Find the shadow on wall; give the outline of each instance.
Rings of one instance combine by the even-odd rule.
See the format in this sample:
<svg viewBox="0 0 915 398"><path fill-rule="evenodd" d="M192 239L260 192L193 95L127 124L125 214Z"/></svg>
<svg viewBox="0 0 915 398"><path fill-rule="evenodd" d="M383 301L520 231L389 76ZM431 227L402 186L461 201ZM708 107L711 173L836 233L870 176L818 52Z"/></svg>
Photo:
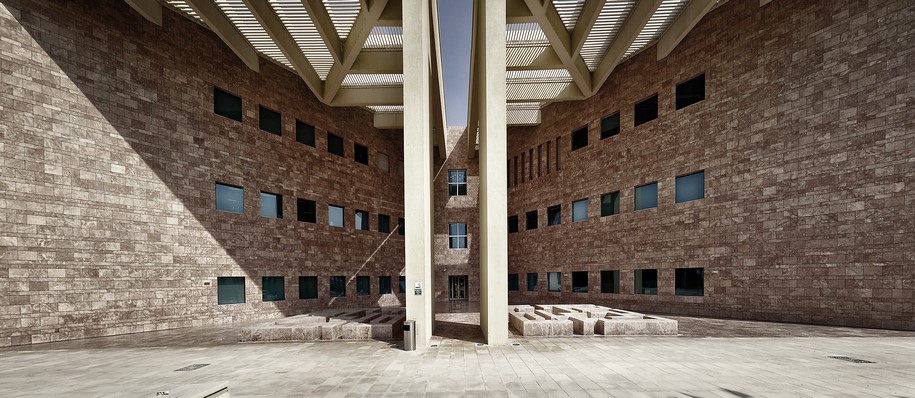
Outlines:
<svg viewBox="0 0 915 398"><path fill-rule="evenodd" d="M402 218L403 181L374 167L352 163L352 139L395 158L403 155L400 132L374 130L369 112L359 109L333 109L319 103L297 75L269 62L261 62L260 73L248 70L214 34L174 13L165 11L163 28L147 22L122 2L107 2L103 6L87 0L35 4L12 0L0 5L4 86L0 104L0 135L4 136L2 181L8 201L0 215L21 225L3 245L13 283L7 300L0 345L15 345L292 315L318 308L375 305L403 305L402 295L378 295L378 276L391 276L394 284L403 272L403 240L398 234L356 230L350 218L355 208ZM329 300L328 275L347 275L348 285L362 272L371 276L373 295L358 298L348 286L346 297ZM240 123L213 114L213 86L227 89L243 98L244 121ZM245 304L217 305L217 276L247 276ZM244 214L215 211L215 182L244 187ZM283 113L282 137L257 129L258 102ZM270 219L259 216L260 191L285 195L283 212L292 218ZM260 297L262 276L284 276L286 301L263 302ZM295 142L294 119L314 124L319 130L316 148ZM319 300L299 300L296 288L299 276L318 275ZM317 224L296 221L296 197L317 200ZM322 128L347 138L349 158L328 154ZM345 229L327 226L326 204L342 205L347 212Z"/></svg>

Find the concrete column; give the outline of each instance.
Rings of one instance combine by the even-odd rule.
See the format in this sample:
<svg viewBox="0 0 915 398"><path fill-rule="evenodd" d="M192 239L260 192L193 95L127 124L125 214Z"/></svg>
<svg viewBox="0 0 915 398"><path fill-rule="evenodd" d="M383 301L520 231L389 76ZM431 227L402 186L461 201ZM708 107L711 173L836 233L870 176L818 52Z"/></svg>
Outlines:
<svg viewBox="0 0 915 398"><path fill-rule="evenodd" d="M434 321L433 309L432 242L432 131L430 86L431 70L431 47L430 0L403 0L403 36L404 146L404 193L405 227L406 304L407 318L415 321L417 347L425 347L431 338ZM422 293L417 296L413 290L416 283L421 284Z"/></svg>
<svg viewBox="0 0 915 398"><path fill-rule="evenodd" d="M480 84L477 90L479 107L480 175L480 252L481 300L480 311L481 327L489 345L507 344L508 334L507 245L507 181L506 158L507 148L506 125L506 85L505 81L506 65L505 31L506 27L506 0L476 0L477 34L483 47L477 49L477 57L481 58L475 72L480 74L476 84Z"/></svg>

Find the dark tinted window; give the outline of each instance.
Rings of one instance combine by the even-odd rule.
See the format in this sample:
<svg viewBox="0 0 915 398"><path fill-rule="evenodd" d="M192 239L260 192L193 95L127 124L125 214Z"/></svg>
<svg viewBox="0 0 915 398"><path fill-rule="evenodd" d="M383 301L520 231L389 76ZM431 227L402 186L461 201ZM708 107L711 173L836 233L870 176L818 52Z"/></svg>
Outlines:
<svg viewBox="0 0 915 398"><path fill-rule="evenodd" d="M345 156L344 151L344 143L342 137L329 133L327 135L327 140L328 152L334 154L338 156Z"/></svg>
<svg viewBox="0 0 915 398"><path fill-rule="evenodd" d="M525 217L526 222L525 229L528 230L536 229L538 226L538 214L537 210L533 210L526 213L526 219Z"/></svg>
<svg viewBox="0 0 915 398"><path fill-rule="evenodd" d="M449 223L449 248L454 249L467 249L467 225L464 223Z"/></svg>
<svg viewBox="0 0 915 398"><path fill-rule="evenodd" d="M242 102L241 98L214 87L214 113L240 122L242 121Z"/></svg>
<svg viewBox="0 0 915 398"><path fill-rule="evenodd" d="M511 291L518 291L520 290L519 283L519 275L517 274L508 274L508 290Z"/></svg>
<svg viewBox="0 0 915 398"><path fill-rule="evenodd" d="M378 214L378 230L379 232L388 233L390 232L390 216L382 214Z"/></svg>
<svg viewBox="0 0 915 398"><path fill-rule="evenodd" d="M379 294L388 294L392 293L391 284L391 276L379 276Z"/></svg>
<svg viewBox="0 0 915 398"><path fill-rule="evenodd" d="M399 235L405 235L405 222L404 218L398 218L398 231Z"/></svg>
<svg viewBox="0 0 915 398"><path fill-rule="evenodd" d="M620 130L620 116L619 112L604 118L601 121L601 139L603 139L619 134Z"/></svg>
<svg viewBox="0 0 915 398"><path fill-rule="evenodd" d="M316 223L316 203L315 201L299 198L297 200L297 211L298 221L313 223Z"/></svg>
<svg viewBox="0 0 915 398"><path fill-rule="evenodd" d="M284 277L262 277L262 301L280 301L285 300L284 281Z"/></svg>
<svg viewBox="0 0 915 398"><path fill-rule="evenodd" d="M356 283L356 295L370 295L370 276L357 276Z"/></svg>
<svg viewBox="0 0 915 398"><path fill-rule="evenodd" d="M675 294L685 296L704 296L704 268L677 268L675 271Z"/></svg>
<svg viewBox="0 0 915 398"><path fill-rule="evenodd" d="M634 108L634 126L638 126L649 121L656 119L658 116L658 96L655 95L636 104Z"/></svg>
<svg viewBox="0 0 915 398"><path fill-rule="evenodd" d="M619 284L619 270L608 270L606 271L601 271L601 293L620 293Z"/></svg>
<svg viewBox="0 0 915 398"><path fill-rule="evenodd" d="M700 171L692 174L677 177L675 182L676 188L676 202L678 203L696 200L704 198L704 171Z"/></svg>
<svg viewBox="0 0 915 398"><path fill-rule="evenodd" d="M559 205L548 207L547 210L548 226L558 225L561 224L561 206Z"/></svg>
<svg viewBox="0 0 915 398"><path fill-rule="evenodd" d="M588 272L584 271L578 272L572 272L572 292L583 293L588 293Z"/></svg>
<svg viewBox="0 0 915 398"><path fill-rule="evenodd" d="M369 230L369 212L361 210L355 210L355 230Z"/></svg>
<svg viewBox="0 0 915 398"><path fill-rule="evenodd" d="M617 192L608 193L601 196L601 215L602 217L611 215L620 214L620 194L617 190Z"/></svg>
<svg viewBox="0 0 915 398"><path fill-rule="evenodd" d="M527 291L537 291L538 287L538 274L536 273L528 273L527 276Z"/></svg>
<svg viewBox="0 0 915 398"><path fill-rule="evenodd" d="M634 191L634 209L639 210L651 208L656 208L658 203L658 186L656 182L636 187Z"/></svg>
<svg viewBox="0 0 915 398"><path fill-rule="evenodd" d="M315 141L315 130L314 126L304 123L300 121L296 120L296 138L297 142L308 145L314 147L316 146Z"/></svg>
<svg viewBox="0 0 915 398"><path fill-rule="evenodd" d="M331 276L329 281L330 283L330 297L345 297L346 293L345 284L346 286L345 276Z"/></svg>
<svg viewBox="0 0 915 398"><path fill-rule="evenodd" d="M701 101L705 99L705 76L703 74L686 81L676 86L676 108L678 110Z"/></svg>
<svg viewBox="0 0 915 398"><path fill-rule="evenodd" d="M635 289L635 294L657 295L657 283L658 271L655 269L640 269L635 271L634 275Z"/></svg>
<svg viewBox="0 0 915 398"><path fill-rule="evenodd" d="M228 304L245 303L245 277L217 277L217 288L218 304Z"/></svg>
<svg viewBox="0 0 915 398"><path fill-rule="evenodd" d="M277 112L261 106L259 108L259 125L260 129L280 136L282 133L281 114Z"/></svg>
<svg viewBox="0 0 915 398"><path fill-rule="evenodd" d="M587 126L573 132L572 135L572 145L571 150L574 151L578 149L582 148L588 145L588 130Z"/></svg>
<svg viewBox="0 0 915 398"><path fill-rule="evenodd" d="M239 187L216 183L216 210L238 213L243 213L244 208L243 197L243 188Z"/></svg>
<svg viewBox="0 0 915 398"><path fill-rule="evenodd" d="M508 233L515 233L519 231L519 217L517 216L512 216L508 218Z"/></svg>
<svg viewBox="0 0 915 398"><path fill-rule="evenodd" d="M406 277L404 276L399 276L399 293L401 293L402 294L406 292Z"/></svg>
<svg viewBox="0 0 915 398"><path fill-rule="evenodd" d="M354 147L354 158L356 162L363 164L368 165L369 157L368 152L368 148L355 142Z"/></svg>
<svg viewBox="0 0 915 398"><path fill-rule="evenodd" d="M299 279L299 299L314 299L318 298L317 276L300 276Z"/></svg>

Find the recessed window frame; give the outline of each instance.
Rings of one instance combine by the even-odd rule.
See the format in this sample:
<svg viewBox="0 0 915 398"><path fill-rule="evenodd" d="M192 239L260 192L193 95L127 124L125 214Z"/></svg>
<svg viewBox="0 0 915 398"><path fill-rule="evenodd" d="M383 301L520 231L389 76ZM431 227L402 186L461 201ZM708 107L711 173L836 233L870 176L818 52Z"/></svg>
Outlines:
<svg viewBox="0 0 915 398"><path fill-rule="evenodd" d="M244 188L239 186L217 182L215 184L215 204L216 210L224 212L240 214L244 214ZM235 205L235 200L231 200L223 195L239 194L241 199L236 206L227 207L225 206L220 207L220 202L224 203L227 201ZM220 187L223 188L221 193ZM220 200L221 196L224 200Z"/></svg>
<svg viewBox="0 0 915 398"><path fill-rule="evenodd" d="M262 276L262 302L285 301L285 278L282 276Z"/></svg>
<svg viewBox="0 0 915 398"><path fill-rule="evenodd" d="M379 290L379 294L383 295L384 294L392 294L391 276L378 276Z"/></svg>
<svg viewBox="0 0 915 398"><path fill-rule="evenodd" d="M512 216L508 217L508 233L511 234L519 232L519 218L516 214Z"/></svg>
<svg viewBox="0 0 915 398"><path fill-rule="evenodd" d="M601 195L601 217L616 215L620 214L621 199L620 198L620 191L615 191Z"/></svg>
<svg viewBox="0 0 915 398"><path fill-rule="evenodd" d="M526 278L526 291L532 292L538 290L539 286L538 273L527 273Z"/></svg>
<svg viewBox="0 0 915 398"><path fill-rule="evenodd" d="M329 293L331 298L338 297L346 297L346 280L345 276L336 275L338 276L329 276Z"/></svg>
<svg viewBox="0 0 915 398"><path fill-rule="evenodd" d="M645 98L634 105L634 115L633 120L634 128L657 119L659 115L659 98L657 93Z"/></svg>
<svg viewBox="0 0 915 398"><path fill-rule="evenodd" d="M331 204L328 204L328 225L332 227L345 228L345 207ZM339 214L339 221L335 221L336 215Z"/></svg>
<svg viewBox="0 0 915 398"><path fill-rule="evenodd" d="M636 269L634 272L634 293L642 295L658 295L658 278L659 276L658 269Z"/></svg>
<svg viewBox="0 0 915 398"><path fill-rule="evenodd" d="M368 146L367 146L354 142L353 146L354 154L354 159L357 163L365 165L369 165L369 150Z"/></svg>
<svg viewBox="0 0 915 398"><path fill-rule="evenodd" d="M571 134L571 151L576 151L576 150L584 148L588 146L588 126L586 125L575 130Z"/></svg>
<svg viewBox="0 0 915 398"><path fill-rule="evenodd" d="M635 187L633 191L634 192L633 199L634 204L633 209L636 211L657 208L659 200L658 199L659 191L658 182L650 182L652 183L643 184ZM652 186L654 187L653 192L653 202L647 198L651 196L648 190ZM646 196L646 201L641 201L643 195L650 195Z"/></svg>
<svg viewBox="0 0 915 398"><path fill-rule="evenodd" d="M684 203L704 199L705 197L705 179L704 170L698 171L678 176L675 179L675 203ZM698 178L700 184L698 189L699 195L695 195L696 188L689 184L695 184L694 180Z"/></svg>
<svg viewBox="0 0 915 398"><path fill-rule="evenodd" d="M243 117L244 111L242 98L228 91L215 86L214 85L213 98L214 107L213 109L215 114L237 122L243 122ZM228 104L224 101L231 101L231 104ZM237 101L237 110L234 106ZM227 105L231 105L228 110L226 107Z"/></svg>
<svg viewBox="0 0 915 398"><path fill-rule="evenodd" d="M520 291L520 285L519 274L517 273L509 273L508 276L508 291L511 292L516 292Z"/></svg>
<svg viewBox="0 0 915 398"><path fill-rule="evenodd" d="M260 216L265 218L278 219L283 219L283 195L264 191L261 191L259 196L260 200ZM271 200L271 196L274 202L275 212L271 214L265 206Z"/></svg>
<svg viewBox="0 0 915 398"><path fill-rule="evenodd" d="M317 276L299 276L299 287L299 299L303 300L316 299L318 298L318 280Z"/></svg>
<svg viewBox="0 0 915 398"><path fill-rule="evenodd" d="M572 293L588 293L589 287L589 273L586 271L571 271Z"/></svg>
<svg viewBox="0 0 915 398"><path fill-rule="evenodd" d="M688 267L684 268L675 268L675 295L680 296L686 296L699 297L704 296L704 267Z"/></svg>
<svg viewBox="0 0 915 398"><path fill-rule="evenodd" d="M370 230L370 224L369 219L370 215L368 211L356 209L354 213L354 222L355 230L362 230L366 231Z"/></svg>
<svg viewBox="0 0 915 398"><path fill-rule="evenodd" d="M533 230L538 228L539 221L538 210L533 210L525 213L525 230Z"/></svg>
<svg viewBox="0 0 915 398"><path fill-rule="evenodd" d="M246 302L246 278L229 276L230 277L217 277L217 304L219 305L242 304Z"/></svg>
<svg viewBox="0 0 915 398"><path fill-rule="evenodd" d="M572 202L572 222L580 222L588 220L589 210L588 212L589 202L588 198L585 198Z"/></svg>
<svg viewBox="0 0 915 398"><path fill-rule="evenodd" d="M296 204L297 208L297 220L301 222L313 223L317 223L316 210L316 202L312 200L301 198L297 198Z"/></svg>
<svg viewBox="0 0 915 398"><path fill-rule="evenodd" d="M377 167L383 172L388 173L390 172L390 157L386 154L378 151L376 158Z"/></svg>
<svg viewBox="0 0 915 398"><path fill-rule="evenodd" d="M554 226L562 224L562 212L561 205L555 205L547 208L547 226Z"/></svg>
<svg viewBox="0 0 915 398"><path fill-rule="evenodd" d="M467 195L467 173L466 169L450 169L448 172L448 188L449 196L463 196Z"/></svg>
<svg viewBox="0 0 915 398"><path fill-rule="evenodd" d="M704 72L676 85L675 92L675 109L679 110L704 101L706 97L706 83L705 74Z"/></svg>
<svg viewBox="0 0 915 398"><path fill-rule="evenodd" d="M371 280L370 276L362 275L358 275L356 278L356 296L367 296L371 295Z"/></svg>
<svg viewBox="0 0 915 398"><path fill-rule="evenodd" d="M547 272L547 292L562 292L562 272Z"/></svg>
<svg viewBox="0 0 915 398"><path fill-rule="evenodd" d="M281 113L263 105L259 105L258 122L260 130L276 135L282 136L282 117Z"/></svg>
<svg viewBox="0 0 915 398"><path fill-rule="evenodd" d="M465 223L449 223L448 237L449 249L467 249L469 248L467 224Z"/></svg>
<svg viewBox="0 0 915 398"><path fill-rule="evenodd" d="M314 126L296 119L295 121L296 141L299 143L307 145L312 147L316 147L315 134L315 128Z"/></svg>
<svg viewBox="0 0 915 398"><path fill-rule="evenodd" d="M620 294L620 270L600 270L601 286L601 293L606 294Z"/></svg>
<svg viewBox="0 0 915 398"><path fill-rule="evenodd" d="M391 229L390 228L390 216L385 214L378 214L378 232L386 233L390 233Z"/></svg>
<svg viewBox="0 0 915 398"><path fill-rule="evenodd" d="M342 137L332 133L328 132L327 135L327 151L332 154L341 157L345 157L345 148L344 146L345 142Z"/></svg>
<svg viewBox="0 0 915 398"><path fill-rule="evenodd" d="M601 140L602 140L618 135L621 131L621 127L620 112L618 111L613 114L607 116L601 119Z"/></svg>

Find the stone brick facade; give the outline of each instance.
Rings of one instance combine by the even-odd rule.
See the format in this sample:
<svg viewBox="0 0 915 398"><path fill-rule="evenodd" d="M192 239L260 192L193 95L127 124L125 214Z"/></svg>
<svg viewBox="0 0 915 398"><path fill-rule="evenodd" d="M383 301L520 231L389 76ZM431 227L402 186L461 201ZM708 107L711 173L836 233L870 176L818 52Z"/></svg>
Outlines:
<svg viewBox="0 0 915 398"><path fill-rule="evenodd" d="M508 215L518 215L523 223L525 211L539 210L539 229L509 235L509 271L520 274L521 292L510 292L510 303L592 303L640 311L915 330L915 113L914 3L895 1L849 2L815 1L775 1L759 8L759 2L731 0L705 16L669 57L657 62L653 47L620 64L597 95L585 101L556 103L544 108L540 126L509 128L509 159L559 140L561 171L534 170L535 179L511 184ZM674 268L704 267L705 295L699 298L674 295ZM705 170L705 199L675 204L675 176ZM706 100L675 111L675 85L703 72L706 78ZM633 128L633 104L655 93L660 97L659 118ZM633 269L659 269L658 295L633 295ZM633 211L633 187L655 181L659 187L658 208ZM600 270L621 270L621 294L600 294ZM600 195L615 191L621 192L621 215L600 217ZM600 119L620 110L622 133L600 140ZM573 271L589 271L589 293L570 293L570 278ZM570 132L588 124L589 146L572 152ZM571 223L571 202L589 198L588 220ZM546 292L546 272L562 271L562 293ZM547 206L562 204L562 225L545 227ZM540 290L525 291L526 272L539 272Z"/></svg>
<svg viewBox="0 0 915 398"><path fill-rule="evenodd" d="M403 272L403 236L378 232L377 214L390 214L392 229L403 214L403 181L395 166L403 156L401 131L374 130L370 112L355 108L331 108L320 103L295 73L261 58L260 73L249 70L211 31L167 10L162 28L148 22L121 1L45 1L3 0L0 12L0 268L0 346L14 345L274 317L328 307L400 305L404 296L396 294L398 277ZM244 215L215 211L215 182L244 187ZM217 305L216 277L246 276L246 304ZM213 86L243 98L244 119L241 123L213 114ZM259 216L259 191L283 194L283 220ZM285 301L262 302L261 276L285 276ZM258 104L282 113L282 137L258 129ZM298 300L298 276L318 276L319 299ZM296 197L317 201L317 223L297 222ZM295 119L316 126L316 148L295 142ZM329 298L328 277L343 274L348 280L346 297ZM328 227L327 204L345 206L346 228ZM345 138L345 158L327 153L327 131ZM354 275L371 275L371 296L356 296ZM354 230L354 208L370 212L370 231ZM369 166L353 161L353 141L370 147ZM378 276L391 276L395 294L379 295ZM377 165L378 152L390 156L390 171L382 171Z"/></svg>

